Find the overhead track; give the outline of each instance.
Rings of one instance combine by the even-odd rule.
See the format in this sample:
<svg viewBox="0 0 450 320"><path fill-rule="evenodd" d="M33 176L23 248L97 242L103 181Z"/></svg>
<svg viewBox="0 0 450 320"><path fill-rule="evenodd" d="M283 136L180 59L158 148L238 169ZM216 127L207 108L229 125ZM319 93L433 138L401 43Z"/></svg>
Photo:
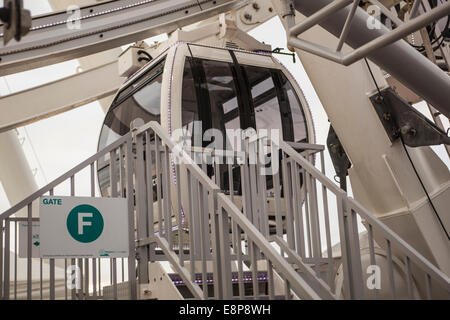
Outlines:
<svg viewBox="0 0 450 320"><path fill-rule="evenodd" d="M176 29L230 10L236 7L245 5L247 1L228 0L117 0L81 8L78 15L71 12L62 12L39 16L33 18L32 27L29 34L19 42L11 41L8 46L0 45L0 75L6 75L61 62L85 56L124 45ZM74 28L78 22L79 29Z"/></svg>

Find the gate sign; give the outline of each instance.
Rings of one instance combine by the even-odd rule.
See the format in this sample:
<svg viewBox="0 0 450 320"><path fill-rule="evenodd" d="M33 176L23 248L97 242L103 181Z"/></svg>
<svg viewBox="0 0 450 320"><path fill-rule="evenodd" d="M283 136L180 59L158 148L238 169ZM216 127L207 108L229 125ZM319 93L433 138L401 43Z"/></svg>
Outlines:
<svg viewBox="0 0 450 320"><path fill-rule="evenodd" d="M127 200L122 198L63 197L57 196L46 196L40 198L40 257L45 258L71 258L128 257L128 211Z"/></svg>

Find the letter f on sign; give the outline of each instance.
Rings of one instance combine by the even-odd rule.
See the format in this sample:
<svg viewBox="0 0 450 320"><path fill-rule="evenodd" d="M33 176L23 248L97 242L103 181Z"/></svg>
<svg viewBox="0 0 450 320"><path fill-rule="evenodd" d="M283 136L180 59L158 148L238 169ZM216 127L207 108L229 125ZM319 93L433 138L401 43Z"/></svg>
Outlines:
<svg viewBox="0 0 450 320"><path fill-rule="evenodd" d="M83 232L83 227L86 226L90 226L93 224L89 221L85 221L82 219L87 218L92 218L94 214L90 213L84 213L80 212L79 214L78 212L78 234L81 235L85 232Z"/></svg>

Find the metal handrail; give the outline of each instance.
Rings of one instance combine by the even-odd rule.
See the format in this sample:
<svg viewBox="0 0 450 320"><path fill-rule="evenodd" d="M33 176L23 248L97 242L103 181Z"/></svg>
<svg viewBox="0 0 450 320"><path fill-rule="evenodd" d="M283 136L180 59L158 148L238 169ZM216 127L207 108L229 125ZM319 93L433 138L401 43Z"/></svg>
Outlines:
<svg viewBox="0 0 450 320"><path fill-rule="evenodd" d="M356 218L352 216L354 212L359 215L369 227L370 231L371 251L372 259L374 259L373 236L373 231L381 236L393 246L400 254L408 259L408 264L412 262L430 277L438 282L441 288L445 290L450 294L450 278L441 271L421 254L367 210L358 202L354 198L348 197L346 193L335 185L321 172L317 169L301 155L296 152L290 145L283 141L280 141L280 149L289 157L291 161L295 161L305 171L329 190L335 194L338 202L338 214L341 220L349 218L349 227L344 223L340 224L339 228L347 242L340 245L348 247L342 251L344 264L348 263L354 274L348 276L354 277L356 282L362 275L355 275L356 271L361 269L361 258L359 250L359 236L356 225ZM356 285L362 291L362 285L359 281ZM410 279L408 285L411 285L412 280ZM391 250L389 247L389 256ZM358 293L363 295L361 291Z"/></svg>
<svg viewBox="0 0 450 320"><path fill-rule="evenodd" d="M175 143L158 122L152 121L132 131L133 137L136 142L137 157L136 162L136 176L141 177L136 180L136 218L140 221L139 225L149 225L148 229L138 227L137 232L138 251L143 255L139 262L140 274L145 277L148 271L148 262L154 261L156 245L162 250L167 260L171 262L174 268L195 298L208 299L206 272L206 261L209 257L209 251L202 245L201 260L203 269L202 276L203 289L196 283L194 266L197 259L193 255L193 250L192 230L190 230L189 246L190 250L189 257L185 257L184 250L179 249L183 247L182 238L184 218L183 214L187 215L189 222L195 214L196 220L200 217L198 212L191 212L190 206L183 208L181 202L180 175L180 164L184 166L191 176L191 183L195 185L194 189L201 188L209 195L205 198L203 192L198 194L201 200L210 203L211 199L215 200L219 188L198 166L179 144ZM157 190L156 196L157 214L153 209L153 190L149 188L153 179L147 174L153 170L153 165L157 166L155 170L161 173L156 176ZM174 249L172 230L172 219L174 211L179 234L178 254ZM175 187L177 191L174 195L178 203L178 208L172 208L171 173L177 182ZM201 236L201 242L211 235L205 229L194 224L193 228L199 229ZM185 259L191 261L191 270L187 269L184 263ZM158 233L153 229L156 222L158 223ZM154 137L154 143L150 143L150 136ZM210 208L202 208L202 213ZM146 153L145 160L143 156L144 148Z"/></svg>
<svg viewBox="0 0 450 320"><path fill-rule="evenodd" d="M17 275L18 260L17 239L11 239L11 228L17 228L17 221L28 221L26 260L22 264L26 265L27 271L26 275L27 299L38 298L43 299L43 291L48 291L50 300L56 299L56 265L62 268L66 278L69 264L81 269L80 274L85 274L80 287L70 288L65 280L64 296L68 299L70 293L71 299L97 299L102 296L100 258L87 258L73 259L55 258L47 259L34 257L32 251L32 226L31 221L35 221L33 214L33 202L47 193L51 196L55 195L54 188L65 182L70 182L70 196L76 196L75 180L80 171L90 169L90 196L95 198L95 162L105 155L110 154L110 166L112 170L115 166L114 159L118 159L113 154L119 154L119 165L122 172L118 182L115 177L111 177L112 197L123 196L121 192L117 192L117 181L122 189L127 191L126 196L128 204L129 239L129 256L122 259L122 281L125 281L124 263L127 258L128 268L129 291L131 300L136 298L136 283L134 253L135 248L134 243L133 198L133 181L132 134L128 133L49 183L32 194L0 215L0 296L8 300L12 294L14 299L18 299L17 290L18 286ZM117 279L117 258L111 258L111 279L114 297L118 296ZM40 289L38 293L33 289L34 277L32 272L35 259L40 262ZM46 289L43 284L43 264L49 264L49 285ZM28 214L26 218L11 217L20 210L24 209L27 206ZM10 266L11 259L15 260L14 265ZM13 272L14 280L10 278ZM92 280L88 275L92 273Z"/></svg>
<svg viewBox="0 0 450 320"><path fill-rule="evenodd" d="M349 197L348 199L349 209L357 212L361 217L365 219L367 223L376 228L375 230L381 234L385 239L394 243L397 249L401 250L402 254L410 258L413 262L436 280L440 281L441 285L450 293L450 278L424 257L416 250L391 230L372 214L368 211L360 204L356 200Z"/></svg>
<svg viewBox="0 0 450 320"><path fill-rule="evenodd" d="M315 178L317 179L329 189L336 194L342 193L343 191L329 179L313 165L306 159L303 157L296 151L287 143L281 140L280 143L279 148L287 154L299 164Z"/></svg>
<svg viewBox="0 0 450 320"><path fill-rule="evenodd" d="M73 168L38 190L7 210L0 214L0 221L9 217L23 208L35 200L39 197L52 190L56 186L63 182L89 165L91 165L101 157L122 145L125 141L126 142L131 136L130 132L113 143L109 145L100 151L96 153Z"/></svg>
<svg viewBox="0 0 450 320"><path fill-rule="evenodd" d="M264 255L269 259L274 266L289 282L293 290L298 294L307 298L317 300L323 299L324 297L319 296L311 287L286 261L279 252L278 253L275 249L250 221L241 213L230 199L224 193L218 193L218 201L219 215L221 208L225 209L228 214L237 225L242 229L252 242L256 244ZM331 294L325 298L331 299L335 297Z"/></svg>
<svg viewBox="0 0 450 320"><path fill-rule="evenodd" d="M199 167L194 161L186 152L181 145L177 144L173 140L161 126L158 122L152 121L137 129L134 133L135 136L139 135L151 129L161 139L164 144L166 144L171 151L175 151L177 153L174 153L176 157L183 161L183 164L190 167L196 175L196 179L197 178L206 186L212 190L220 190L220 188L216 185L213 182Z"/></svg>
<svg viewBox="0 0 450 320"><path fill-rule="evenodd" d="M210 215L209 220L212 228L198 228L201 234L199 238L212 237L212 252L213 256L215 297L232 298L231 292L223 293L221 288L229 287L231 279L225 279L223 275L233 262L230 253L232 249L229 243L219 240L220 235L228 237L228 226L224 232L216 232L222 227L221 209L227 210L231 218L246 235L248 240L254 242L260 250L262 255L272 263L275 270L286 278L294 292L300 296L310 299L335 299L334 295L325 289L320 292L329 292L320 296L295 270L291 264L280 255L270 243L269 241L237 207L225 193L221 192L220 188L194 161L180 144L175 143L158 122L151 122L133 131L133 135L136 137L151 133L155 133L155 144L159 143L158 139L164 144L172 155L173 172L176 172L178 182L179 164L183 164L201 185L205 187L209 195L208 200L208 206L212 206L213 212L209 211ZM198 285L192 280L184 266L181 251L177 255L167 240L159 233L142 240L140 245L148 245L155 242L161 248L196 298L208 298L204 290L202 295ZM320 280L312 278L308 281L320 281L314 286L321 287ZM151 159L152 155L148 154L146 159ZM204 148L195 150L205 152ZM166 168L162 167L164 176ZM309 268L305 264L303 268ZM319 146L314 146L319 150ZM152 151L147 148L147 152Z"/></svg>
<svg viewBox="0 0 450 320"><path fill-rule="evenodd" d="M337 201L342 253L341 260L344 267L344 280L352 298L363 298L363 291L357 215L368 225L371 260L375 261L373 231L388 242L388 258L392 260L390 245L395 248L396 254L406 257L409 293L413 294L413 283L411 271L411 263L427 275L428 294L431 298L431 278L446 292L450 293L450 278L441 271L362 206L327 178L324 172L323 151L319 146L312 146L321 153L322 171L318 170L312 163L293 148L300 146L287 142L271 143L278 147L282 154L283 188L284 196L276 195L274 201L286 201L287 235L287 244L279 232L280 215L280 203L277 204L277 235L274 240L279 246L279 251L272 246L266 220L260 224L253 222L251 216L259 215L259 219L268 219L268 211L257 203L247 205L243 214L233 201L202 169L183 148L181 144L177 144L157 122L151 122L137 128L73 168L0 215L1 227L5 221L5 247L0 247L0 264L5 253L5 263L9 264L10 232L10 223L16 220L33 221L30 209L32 202L45 193L52 192L54 187L70 178L72 185L75 174L90 165L93 176L94 162L106 154L118 151L121 156L125 150L127 155L127 168L120 166L121 170L126 168L126 183L129 211L136 214L136 238L133 231L130 232L130 251L149 252L149 256L140 256L141 276L145 276L145 265L154 260L156 246L160 248L196 298L208 299L206 260L213 260L214 290L216 298L233 298L231 287L231 266L237 258L242 263L242 255L239 240L242 231L251 248L247 255L252 261L252 273L257 273L257 260L267 260L270 293L268 298L274 298L273 271L277 272L285 283L287 293L293 291L301 298L316 299L336 299L339 293L335 291L331 280L334 272L330 243L328 243L328 256L325 261L319 250L321 245L316 243L321 234L315 225L319 220L306 221L311 232L314 250L308 249L310 258L299 246L300 236L304 229L296 215L304 204L312 218L317 219L318 210L315 181L320 183L325 193L329 191L335 195ZM251 187L243 193L243 201L257 201L261 196L261 203L265 203L265 179L248 173L257 167L243 163L241 173L249 175ZM182 247L181 225L184 221L184 211L190 221L197 222L201 225L191 225L189 229L189 258L181 249L176 252L172 232L172 213L173 209L179 224L178 248ZM164 231L160 223L158 233L151 229L155 221L153 210L152 163L153 151L156 157L155 164L162 174L157 176L159 192L157 196L158 210L164 207L164 217L160 216L158 222L164 221ZM188 184L188 206L184 208L181 200L180 171L182 167L186 169ZM318 275L319 260L328 264L328 284ZM201 260L203 289L196 283L194 265ZM11 215L27 206L29 210L28 218L11 219ZM173 186L179 207L174 209L170 199ZM29 269L27 282L28 297L31 297L31 269ZM279 184L280 173L273 174L274 187L281 188ZM129 259L130 276L134 274L134 259ZM136 148L136 159L130 162L133 151L132 142ZM201 243L200 255L194 257L194 251ZM172 173L177 182L174 187L169 177ZM4 291L9 293L9 282L4 282ZM243 297L243 284L239 282L240 297ZM31 266L31 253L29 249L27 263ZM9 267L5 272L5 280L9 281ZM303 176L303 185L299 184L299 172ZM183 263L190 260L190 271ZM136 195L136 204L133 204L133 188ZM3 239L3 230L0 229L0 244ZM150 143L150 136L156 137L154 143ZM254 296L259 296L255 290L258 286L254 284ZM328 220L325 231L330 232ZM121 173L120 185L124 183ZM3 280L0 272L0 287ZM194 244L193 237L199 237ZM307 262L314 265L311 269ZM126 143L126 150L121 149ZM324 203L326 212L328 204ZM201 235L193 235L194 231Z"/></svg>

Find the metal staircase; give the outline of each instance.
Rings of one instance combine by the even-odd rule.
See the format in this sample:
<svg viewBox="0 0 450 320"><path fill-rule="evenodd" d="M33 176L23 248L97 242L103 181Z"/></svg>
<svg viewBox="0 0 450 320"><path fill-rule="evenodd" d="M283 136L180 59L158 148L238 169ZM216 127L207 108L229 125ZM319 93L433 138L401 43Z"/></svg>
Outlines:
<svg viewBox="0 0 450 320"><path fill-rule="evenodd" d="M242 151L228 152L187 147L175 142L157 122L151 122L132 131L10 209L0 215L0 295L2 299L153 299L157 298L234 299L300 299L449 298L450 279L325 176L323 146L277 141L251 135L243 141ZM112 197L124 197L128 199L129 215L130 255L128 259L42 259L32 257L30 236L25 260L17 257L17 221L31 222L39 219L32 204L42 195L54 194L60 185L66 183L72 196L88 189L93 197L96 189L95 171L96 161L109 154L110 189ZM78 287L72 288L66 282L69 265L79 266L81 280ZM373 265L381 266L381 287L370 288L371 274L366 271ZM90 174L90 185L87 189L76 184L76 177L84 172ZM155 291L162 282L167 290L178 290L178 296ZM164 262L169 262L173 272L164 271L160 266ZM109 273L105 274L105 264L109 264ZM316 168L315 157L320 167L320 171ZM27 215L20 214L25 207Z"/></svg>

